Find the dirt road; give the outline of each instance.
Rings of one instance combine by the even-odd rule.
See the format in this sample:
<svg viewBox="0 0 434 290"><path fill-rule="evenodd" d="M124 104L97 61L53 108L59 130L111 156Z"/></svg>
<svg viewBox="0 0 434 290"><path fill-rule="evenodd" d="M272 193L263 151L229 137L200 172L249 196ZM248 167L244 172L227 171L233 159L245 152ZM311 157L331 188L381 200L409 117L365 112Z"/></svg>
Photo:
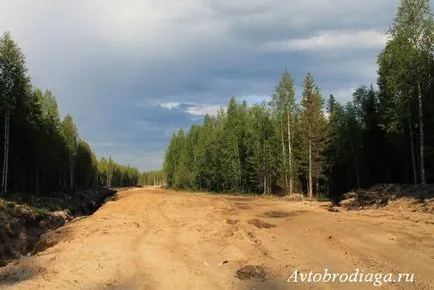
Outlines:
<svg viewBox="0 0 434 290"><path fill-rule="evenodd" d="M33 256L25 257L0 269L0 289L11 289L355 289L376 289L371 283L318 283L286 282L296 269L304 274L310 271L321 273L326 269L331 272L352 274L357 267L365 273L373 272L397 274L401 272L414 273L416 282L411 284L403 282L383 284L381 289L434 289L434 224L401 215L381 211L329 212L318 203L292 202L269 198L241 197L171 192L158 189L146 188L121 192L118 199L107 203L91 216L74 221L48 234L45 239L54 245Z"/></svg>

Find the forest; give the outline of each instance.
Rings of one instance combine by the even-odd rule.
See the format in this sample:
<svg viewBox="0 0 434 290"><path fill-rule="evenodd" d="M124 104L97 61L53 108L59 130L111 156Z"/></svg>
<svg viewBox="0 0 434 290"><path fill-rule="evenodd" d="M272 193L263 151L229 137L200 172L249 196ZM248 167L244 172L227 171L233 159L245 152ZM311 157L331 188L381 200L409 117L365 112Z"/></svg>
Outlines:
<svg viewBox="0 0 434 290"><path fill-rule="evenodd" d="M69 191L105 186L118 187L138 185L141 177L139 170L131 166L125 166L118 164L109 157L98 160L90 145L79 136L77 127L71 115L60 116L56 99L53 93L48 90L43 90L33 87L26 66L25 56L9 33L5 32L0 38L0 130L1 134L0 145L2 149L0 153L2 180L2 193L9 192L17 192L38 195L60 190Z"/></svg>
<svg viewBox="0 0 434 290"><path fill-rule="evenodd" d="M141 180L140 184L142 185L153 186L160 186L164 185L165 179L165 175L164 171L160 170L152 170L150 171L144 171L141 176Z"/></svg>
<svg viewBox="0 0 434 290"><path fill-rule="evenodd" d="M339 200L343 192L380 183L424 184L434 181L434 68L433 63L434 23L429 1L417 1L401 0L393 23L387 33L387 43L377 57L378 71L377 85L362 85L355 90L349 103L341 104L332 96L323 96L311 73L307 73L300 96L295 92L296 83L288 70L284 71L276 86L270 102L250 106L244 101L240 103L233 97L229 102L226 109L221 109L216 116L205 116L202 125L194 125L186 132L182 129L173 135L165 154L164 167L167 185L174 188L203 191L277 194L306 193L310 197L326 196Z"/></svg>

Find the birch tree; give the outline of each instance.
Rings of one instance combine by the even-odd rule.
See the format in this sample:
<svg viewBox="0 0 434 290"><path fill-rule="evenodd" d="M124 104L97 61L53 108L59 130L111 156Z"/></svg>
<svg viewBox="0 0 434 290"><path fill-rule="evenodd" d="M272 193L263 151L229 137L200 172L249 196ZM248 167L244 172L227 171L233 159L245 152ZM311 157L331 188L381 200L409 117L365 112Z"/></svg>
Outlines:
<svg viewBox="0 0 434 290"><path fill-rule="evenodd" d="M434 25L433 18L428 0L401 0L392 26L388 33L389 39L385 49L379 56L380 74L380 82L383 86L383 90L386 90L393 96L396 116L395 119L402 120L399 124L402 128L407 122L409 133L409 140L411 147L411 152L413 168L414 173L415 164L413 140L413 116L418 115L417 121L419 133L419 169L420 183L424 184L426 182L425 171L425 160L424 109L423 104L427 94L432 85L430 71L433 64L432 57L432 53L434 42ZM413 111L418 112L413 115Z"/></svg>
<svg viewBox="0 0 434 290"><path fill-rule="evenodd" d="M292 142L293 144L293 129L295 110L295 90L294 81L289 72L285 69L272 97L272 101L271 104L277 117L280 128L283 162L285 177L286 190L289 194L293 194L294 176L294 159Z"/></svg>

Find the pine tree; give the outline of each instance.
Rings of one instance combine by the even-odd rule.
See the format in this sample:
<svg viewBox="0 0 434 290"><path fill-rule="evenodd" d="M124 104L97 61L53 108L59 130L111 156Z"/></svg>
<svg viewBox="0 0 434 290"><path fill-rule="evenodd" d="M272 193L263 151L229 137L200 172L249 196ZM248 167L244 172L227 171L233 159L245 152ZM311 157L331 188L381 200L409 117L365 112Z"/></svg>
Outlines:
<svg viewBox="0 0 434 290"><path fill-rule="evenodd" d="M243 143L245 137L243 117L243 108L239 105L234 97L232 97L229 102L226 115L224 119L221 134L219 139L220 141L220 166L226 169L225 171L221 170L221 179L224 184L223 186L226 191L234 191L243 190L246 184L246 180L243 175L242 169L245 164L242 153L244 144Z"/></svg>
<svg viewBox="0 0 434 290"><path fill-rule="evenodd" d="M184 132L181 128L177 133L176 143L177 151L176 149L177 156L175 165L174 178L174 186L177 188L186 189L190 188L189 160L187 144L187 140Z"/></svg>
<svg viewBox="0 0 434 290"><path fill-rule="evenodd" d="M78 136L77 128L73 120L71 115L67 114L63 120L61 124L61 130L68 153L69 157L69 165L70 180L69 178L70 183L69 185L71 189L74 189L74 162L76 154L77 154Z"/></svg>
<svg viewBox="0 0 434 290"><path fill-rule="evenodd" d="M18 46L12 39L9 33L5 33L0 38L0 124L3 129L1 144L3 149L0 153L3 162L2 171L2 191L18 192L41 195L51 191L64 189L67 185L72 188L76 186L83 188L102 185L103 181L100 172L96 170L98 163L95 155L88 144L78 136L77 128L69 114L61 122L55 95L49 91L43 92L39 89L32 87L25 64L25 58ZM116 183L133 184L141 176L138 170L130 166L121 166L115 163L116 175ZM105 175L104 184L110 184L110 176Z"/></svg>
<svg viewBox="0 0 434 290"><path fill-rule="evenodd" d="M79 139L77 147L76 159L75 163L76 165L75 170L76 182L79 188L87 189L92 187L93 185L97 169L94 161L96 158L93 153L89 144L83 139Z"/></svg>
<svg viewBox="0 0 434 290"><path fill-rule="evenodd" d="M315 84L312 76L309 72L304 81L304 88L301 102L302 110L302 124L304 131L305 129L304 143L307 149L307 157L306 161L308 167L307 172L307 189L309 198L313 198L313 182L315 181L317 186L316 187L318 193L319 180L324 178L323 174L324 168L324 151L326 147L326 124L324 115L322 111L323 107L323 99L318 88Z"/></svg>
<svg viewBox="0 0 434 290"><path fill-rule="evenodd" d="M24 98L28 95L29 79L25 62L25 58L23 54L8 32L6 32L0 39L0 104L2 112L4 115L4 135L2 181L2 192L7 192L8 188L8 182L10 146L10 128L11 114L14 114L17 104L22 103Z"/></svg>

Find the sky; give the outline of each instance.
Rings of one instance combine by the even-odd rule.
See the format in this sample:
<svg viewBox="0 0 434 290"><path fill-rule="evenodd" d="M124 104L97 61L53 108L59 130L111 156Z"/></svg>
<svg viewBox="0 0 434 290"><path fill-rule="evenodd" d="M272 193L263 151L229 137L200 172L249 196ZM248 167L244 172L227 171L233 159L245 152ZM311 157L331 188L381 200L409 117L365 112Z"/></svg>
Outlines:
<svg viewBox="0 0 434 290"><path fill-rule="evenodd" d="M110 156L119 163L133 165L142 170L159 169L172 134L180 128L188 128L191 124L200 122L205 114L213 114L233 96L252 104L268 100L286 67L297 84L297 96L301 96L302 80L309 71L325 97L333 93L340 103L349 101L356 86L376 82L376 57L386 43L385 33L391 25L399 0L369 0L359 1L337 0L183 0L79 0L69 1L47 0L0 0L0 34L8 30L25 54L33 85L38 88L51 90L56 96L62 114L71 113L79 129L80 136L89 142L99 157Z"/></svg>

